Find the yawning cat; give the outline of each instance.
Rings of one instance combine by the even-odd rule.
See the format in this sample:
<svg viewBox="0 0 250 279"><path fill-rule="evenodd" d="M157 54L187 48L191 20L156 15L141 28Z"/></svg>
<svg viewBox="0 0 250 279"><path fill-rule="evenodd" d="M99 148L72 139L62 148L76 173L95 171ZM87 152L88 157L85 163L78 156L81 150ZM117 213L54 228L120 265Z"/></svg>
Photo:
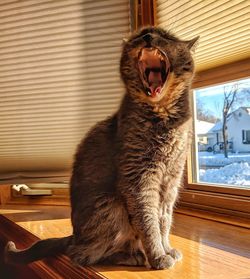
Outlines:
<svg viewBox="0 0 250 279"><path fill-rule="evenodd" d="M162 269L172 267L176 261L181 260L181 253L172 247L169 242L169 235L172 219L173 207L178 194L178 190L181 185L186 156L191 136L191 127L189 99L189 92L194 72L194 66L191 51L197 40L184 41L160 28L148 27L132 35L124 44L120 64L120 73L125 86L125 95L117 112L112 116L96 124L89 132L80 144L75 157L71 181L71 198L73 235L63 238L42 240L25 250L17 250L13 242L8 243L5 250L5 260L9 263L26 263L59 253L65 253L75 262L81 265L89 265L100 263L131 265L143 265L148 264L155 269Z"/></svg>

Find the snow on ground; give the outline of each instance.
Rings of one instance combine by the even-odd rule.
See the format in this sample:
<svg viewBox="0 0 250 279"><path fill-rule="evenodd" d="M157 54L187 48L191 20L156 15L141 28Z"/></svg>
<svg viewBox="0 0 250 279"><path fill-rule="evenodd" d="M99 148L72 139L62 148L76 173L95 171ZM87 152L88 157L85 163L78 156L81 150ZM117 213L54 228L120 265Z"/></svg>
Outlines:
<svg viewBox="0 0 250 279"><path fill-rule="evenodd" d="M250 163L250 153L241 154L237 154L229 153L229 157L227 158L224 157L224 154L220 153L221 154L214 154L210 152L199 152L199 165L202 166L204 165L209 166L219 167L231 164L235 162L246 162Z"/></svg>
<svg viewBox="0 0 250 279"><path fill-rule="evenodd" d="M205 182L217 183L222 184L229 184L241 186L250 186L250 164L246 162L244 163L233 163L229 165L216 169L200 170L200 181Z"/></svg>
<svg viewBox="0 0 250 279"><path fill-rule="evenodd" d="M224 184L230 184L240 186L250 186L250 153L244 154L229 154L229 158L224 158L224 154L216 154L205 152L199 152L199 164L200 168L199 175L199 180L202 182L206 182ZM202 169L206 166L209 166L209 169Z"/></svg>

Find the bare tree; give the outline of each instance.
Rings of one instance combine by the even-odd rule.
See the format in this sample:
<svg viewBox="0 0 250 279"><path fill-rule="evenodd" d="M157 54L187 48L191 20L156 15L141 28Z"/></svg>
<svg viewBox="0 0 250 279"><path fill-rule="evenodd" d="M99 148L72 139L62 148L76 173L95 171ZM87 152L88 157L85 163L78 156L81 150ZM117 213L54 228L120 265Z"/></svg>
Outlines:
<svg viewBox="0 0 250 279"><path fill-rule="evenodd" d="M227 121L230 114L230 111L236 99L236 95L238 91L238 84L236 84L232 86L229 91L228 91L226 87L224 87L224 99L223 103L222 120L222 134L223 138L224 154L225 158L228 158L228 144L227 125Z"/></svg>
<svg viewBox="0 0 250 279"><path fill-rule="evenodd" d="M239 84L235 83L237 84L232 85L230 88L225 86L224 89L224 97L222 109L222 131L223 143L224 149L223 147L225 159L226 158L228 158L228 143L227 126L227 122L230 115L231 110L235 110L238 106L250 101L250 92L249 88L245 88L239 87Z"/></svg>
<svg viewBox="0 0 250 279"><path fill-rule="evenodd" d="M224 156L228 159L228 144L227 123L231 112L237 109L241 106L250 106L250 93L249 82L245 83L240 82L232 85L228 85L223 87L223 99L220 95L214 102L214 113L207 109L205 103L199 98L196 99L196 115L198 120L206 121L213 123L220 121L222 124L222 129L223 146ZM218 93L221 94L221 92Z"/></svg>
<svg viewBox="0 0 250 279"><path fill-rule="evenodd" d="M205 110L204 103L199 99L197 99L196 102L196 109L197 119L202 121L211 122L209 123L214 123L219 119L211 113L211 112L206 109Z"/></svg>

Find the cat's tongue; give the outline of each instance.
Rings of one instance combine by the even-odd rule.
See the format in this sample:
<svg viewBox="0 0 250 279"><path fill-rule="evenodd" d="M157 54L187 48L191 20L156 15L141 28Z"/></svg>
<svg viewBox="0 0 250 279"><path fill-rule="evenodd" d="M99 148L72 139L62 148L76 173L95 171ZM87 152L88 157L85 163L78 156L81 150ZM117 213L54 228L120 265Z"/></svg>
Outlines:
<svg viewBox="0 0 250 279"><path fill-rule="evenodd" d="M151 97L154 97L161 92L162 86L162 82L161 73L159 72L150 71L148 78L149 84L150 84L149 88L151 92Z"/></svg>

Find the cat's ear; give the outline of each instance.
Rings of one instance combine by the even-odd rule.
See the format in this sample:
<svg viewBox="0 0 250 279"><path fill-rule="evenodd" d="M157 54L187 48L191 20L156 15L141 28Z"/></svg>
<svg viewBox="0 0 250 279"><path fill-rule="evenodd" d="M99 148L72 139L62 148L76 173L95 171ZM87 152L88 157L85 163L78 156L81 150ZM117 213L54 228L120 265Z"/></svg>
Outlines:
<svg viewBox="0 0 250 279"><path fill-rule="evenodd" d="M192 51L194 52L198 44L199 39L200 37L198 36L190 40L184 42L186 43L188 48Z"/></svg>

